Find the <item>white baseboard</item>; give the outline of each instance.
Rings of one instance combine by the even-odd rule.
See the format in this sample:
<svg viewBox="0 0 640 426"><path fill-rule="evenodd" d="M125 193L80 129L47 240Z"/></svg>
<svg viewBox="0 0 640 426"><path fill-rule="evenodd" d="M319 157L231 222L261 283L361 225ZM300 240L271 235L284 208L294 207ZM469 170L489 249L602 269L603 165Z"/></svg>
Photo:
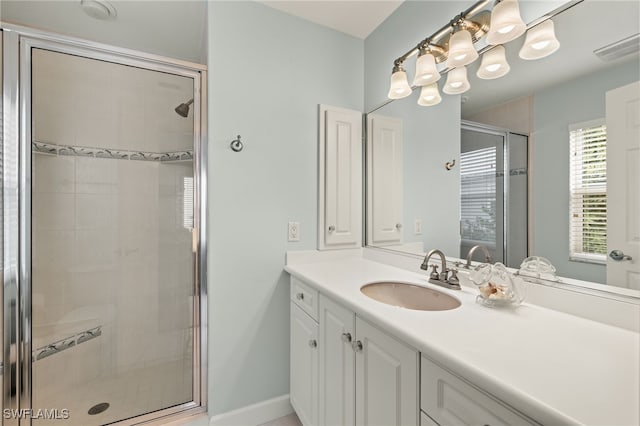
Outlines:
<svg viewBox="0 0 640 426"><path fill-rule="evenodd" d="M294 411L290 403L289 394L278 397L251 405L212 417L209 422L210 426L256 426L287 415Z"/></svg>

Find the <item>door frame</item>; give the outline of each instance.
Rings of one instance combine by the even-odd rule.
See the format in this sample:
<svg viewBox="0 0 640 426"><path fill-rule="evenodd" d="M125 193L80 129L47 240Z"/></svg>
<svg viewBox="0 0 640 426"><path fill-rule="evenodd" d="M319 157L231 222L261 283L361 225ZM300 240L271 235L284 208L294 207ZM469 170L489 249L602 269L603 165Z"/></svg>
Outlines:
<svg viewBox="0 0 640 426"><path fill-rule="evenodd" d="M32 389L31 306L31 82L31 49L38 48L103 61L192 78L194 83L193 115L194 119L194 225L193 233L194 269L193 326L194 330L193 349L193 401L121 421L115 424L130 424L151 423L169 416L200 414L207 412L207 348L207 185L207 66L70 37L1 22L0 26L3 32L3 136L0 148L3 188L2 197L3 242L2 251L3 344L2 409L18 410L22 418L3 419L5 425L18 425L31 424L30 414Z"/></svg>
<svg viewBox="0 0 640 426"><path fill-rule="evenodd" d="M527 241L526 249L527 257L530 253L530 249L529 245L531 228L530 221L532 216L529 211L530 205L530 181L531 177L529 171L529 136L524 134L514 132L508 129L467 120L461 120L461 131L466 130L499 136L503 137L503 170L504 174L503 185L503 203L502 207L503 215L503 237L502 241L503 257L503 263L506 265L509 260L508 244L510 233L509 229L510 227L509 215L510 205L510 163L511 144L510 135L516 135L527 138L527 165L526 169L527 183L527 195L525 212L527 216L525 233Z"/></svg>

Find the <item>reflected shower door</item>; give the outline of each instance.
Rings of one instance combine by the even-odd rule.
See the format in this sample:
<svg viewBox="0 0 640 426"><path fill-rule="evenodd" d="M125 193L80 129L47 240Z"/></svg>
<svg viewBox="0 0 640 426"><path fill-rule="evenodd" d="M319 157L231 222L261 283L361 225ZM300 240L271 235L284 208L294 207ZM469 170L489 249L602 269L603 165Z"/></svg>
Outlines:
<svg viewBox="0 0 640 426"><path fill-rule="evenodd" d="M52 51L32 48L31 60L32 280L32 404L34 412L46 410L41 418L34 419L35 424L62 424L51 417L68 418L63 424L87 426L111 423L194 401L194 374L194 280L195 262L192 233L194 226L194 113L176 114L175 107L194 98L194 82L192 78Z"/></svg>
<svg viewBox="0 0 640 426"><path fill-rule="evenodd" d="M460 176L461 180L461 227L460 258L466 258L469 250L475 245L483 245L488 248L494 261L504 262L504 159L505 135L485 132L463 127L461 134ZM474 260L484 261L481 251L474 255Z"/></svg>
<svg viewBox="0 0 640 426"><path fill-rule="evenodd" d="M488 248L494 261L502 263L510 267L519 268L522 261L528 254L528 179L527 175L528 161L528 137L501 129L465 122L461 132L461 159L460 163L461 185L461 234L460 257L465 258L473 245L483 245ZM474 255L474 260L484 261L481 251Z"/></svg>

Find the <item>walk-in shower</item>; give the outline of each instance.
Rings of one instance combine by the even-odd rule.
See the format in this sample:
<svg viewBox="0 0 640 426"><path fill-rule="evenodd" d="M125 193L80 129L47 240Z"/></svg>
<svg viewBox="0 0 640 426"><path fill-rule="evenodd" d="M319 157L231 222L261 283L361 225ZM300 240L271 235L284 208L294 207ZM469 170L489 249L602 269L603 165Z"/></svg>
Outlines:
<svg viewBox="0 0 640 426"><path fill-rule="evenodd" d="M117 423L132 424L182 412L204 412L206 405L206 330L202 327L206 314L205 256L206 242L203 212L206 201L202 176L207 175L204 157L203 87L206 73L202 66L118 50L27 31L19 27L3 26L4 95L13 102L3 104L2 176L3 180L3 296L4 342L3 408L32 409L4 419L4 424L59 424L85 426ZM171 108L186 98L174 112Z"/></svg>

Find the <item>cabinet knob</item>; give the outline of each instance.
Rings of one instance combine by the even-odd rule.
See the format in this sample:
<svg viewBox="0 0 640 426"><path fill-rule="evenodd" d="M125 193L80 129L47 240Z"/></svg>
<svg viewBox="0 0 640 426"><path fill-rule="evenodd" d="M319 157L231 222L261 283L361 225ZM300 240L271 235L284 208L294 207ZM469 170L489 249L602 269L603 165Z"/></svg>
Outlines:
<svg viewBox="0 0 640 426"><path fill-rule="evenodd" d="M402 228L402 224L401 223L397 223L395 226L398 230Z"/></svg>
<svg viewBox="0 0 640 426"><path fill-rule="evenodd" d="M311 339L308 343L311 348L316 348L317 346L317 341L315 339Z"/></svg>
<svg viewBox="0 0 640 426"><path fill-rule="evenodd" d="M300 300L304 300L304 294L302 293L297 293L296 296L297 299Z"/></svg>
<svg viewBox="0 0 640 426"><path fill-rule="evenodd" d="M343 342L347 343L351 343L352 339L352 337L350 333L342 333L342 334L341 338Z"/></svg>
<svg viewBox="0 0 640 426"><path fill-rule="evenodd" d="M359 340L352 343L352 347L355 352L361 352L363 348L363 345L361 341Z"/></svg>
<svg viewBox="0 0 640 426"><path fill-rule="evenodd" d="M334 225L330 225L328 228L328 232L330 233L335 231L335 227Z"/></svg>

